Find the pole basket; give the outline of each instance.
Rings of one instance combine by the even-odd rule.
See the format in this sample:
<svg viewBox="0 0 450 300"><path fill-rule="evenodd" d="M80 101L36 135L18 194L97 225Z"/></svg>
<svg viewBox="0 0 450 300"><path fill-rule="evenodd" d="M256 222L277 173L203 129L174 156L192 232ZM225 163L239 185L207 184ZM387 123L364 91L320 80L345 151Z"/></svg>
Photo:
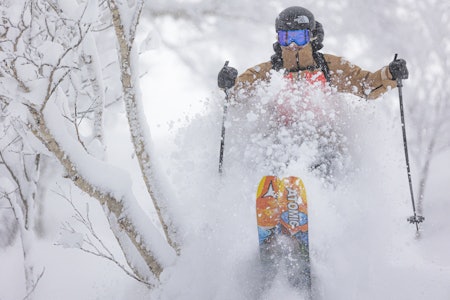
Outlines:
<svg viewBox="0 0 450 300"><path fill-rule="evenodd" d="M416 216L412 216L407 219L408 222L412 224L417 224L421 223L426 219L423 216L415 215Z"/></svg>

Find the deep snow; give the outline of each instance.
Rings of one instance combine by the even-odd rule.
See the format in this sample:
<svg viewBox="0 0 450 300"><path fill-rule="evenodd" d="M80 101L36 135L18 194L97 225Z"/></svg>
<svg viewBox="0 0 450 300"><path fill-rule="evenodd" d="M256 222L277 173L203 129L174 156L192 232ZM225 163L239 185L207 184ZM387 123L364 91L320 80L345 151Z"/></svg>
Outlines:
<svg viewBox="0 0 450 300"><path fill-rule="evenodd" d="M158 138L155 143L163 169L170 179L177 196L173 204L185 245L177 262L163 273L161 286L152 292L126 276L113 264L75 249L69 249L54 245L61 235L61 224L69 219L73 213L69 205L52 191L47 199L46 226L49 232L43 241L36 241L36 260L39 266L45 267L45 275L35 293L35 299L268 299L301 299L302 294L290 287L282 277L275 276L272 286L266 288L260 280L261 271L258 261L258 247L254 197L259 179L266 172L260 160L250 160L251 151L255 150L255 126L240 127L250 123L245 104L230 109L227 130L224 175L220 177L217 170L222 107L222 94L213 94L203 100L203 109L176 124L170 135ZM450 296L450 267L447 217L448 206L445 193L448 176L445 167L448 162L448 155L442 155L436 160L425 204L427 221L423 224L421 237L416 239L414 227L405 221L411 213L398 114L390 101L395 101L395 91L379 101L365 103L348 96L334 95L345 108L346 132L352 160L346 176L336 180L336 187L328 186L316 176L306 171L303 161L294 161L282 174L301 176L305 183L309 201L311 254L316 283L322 299L446 299ZM22 298L23 277L20 244L1 250L1 277L0 300ZM106 134L110 145L109 158L125 169L135 164L130 147L113 143L120 138L127 139L126 122L122 120L108 120L116 125ZM73 196L82 211L87 200L97 228L114 251L119 252L99 206L73 189ZM136 174L132 173L133 188L137 195L144 195L144 189ZM143 210L155 219L148 204L142 201ZM67 190L67 182L57 180ZM253 114L249 119L259 122Z"/></svg>
<svg viewBox="0 0 450 300"><path fill-rule="evenodd" d="M345 119L351 163L347 174L336 180L336 187L328 186L318 177L306 171L302 160L294 161L281 175L301 176L305 183L309 200L311 256L318 289L322 299L446 299L450 294L450 277L449 260L445 257L450 243L439 243L439 251L433 241L439 240L438 236L444 240L445 230L436 232L435 227L438 221L429 216L420 238L416 238L414 226L407 223L406 219L411 213L398 114L389 108L392 98L368 103L357 101L352 97L335 95L335 100L341 101L346 110ZM156 295L163 299L276 299L280 298L297 299L302 296L288 285L282 277L276 277L272 287L265 288L259 273L255 207L255 196L257 184L265 169L264 163L244 154L254 150L255 135L253 126L248 126L248 113L231 109L229 114L243 118L228 122L225 159L225 173L221 178L217 173L217 162L220 128L221 108L219 98L210 99L209 111L195 118L176 135L177 144L171 152L171 176L178 189L180 215L186 222L185 235L187 248L183 252L178 265L167 273L163 285ZM438 190L431 190L429 194L433 201L443 201ZM259 154L253 151L253 158Z"/></svg>
<svg viewBox="0 0 450 300"><path fill-rule="evenodd" d="M143 94L157 153L164 171L168 176L177 196L173 204L185 245L177 262L163 273L161 286L151 292L127 276L112 263L73 249L55 245L64 241L66 245L80 237L67 235L60 227L68 221L81 231L71 217L73 212L69 204L53 191L70 190L67 180L58 180L48 193L44 214L47 233L40 241L35 241L34 253L37 269L45 268L45 273L34 295L36 299L291 299L301 299L302 294L291 288L282 277L276 276L272 285L264 289L260 273L254 197L259 179L270 170L258 151L262 148L255 132L260 121L260 107L238 105L230 110L227 132L224 176L219 176L217 169L223 95L219 92L209 94L215 87L193 78L190 69L177 62L177 78L174 89L173 77L164 78L168 67L161 62L174 60L171 54L160 51L153 55L150 72L142 78ZM396 91L392 91L383 98L371 103L360 102L351 97L332 96L334 100L340 99L347 117L345 130L350 152L350 162L343 176L337 179L335 187L325 185L317 176L306 171L306 162L294 160L283 173L303 177L309 198L311 254L318 289L322 299L450 299L450 228L447 214L450 209L447 193L450 176L447 167L450 162L450 152L443 153L433 161L431 177L425 198L425 220L420 238L416 238L414 226L407 223L406 218L412 214L405 169ZM107 129L108 159L116 165L130 172L134 191L144 212L156 220L137 170L137 166L130 144L116 142L130 140L127 125L123 116L119 119L105 119ZM23 299L24 283L20 242L0 251L0 300ZM99 205L74 188L71 192L76 205L83 211L88 203L96 228L116 255L121 256ZM311 159L315 152L313 148L303 148ZM406 81L405 89L414 89ZM286 143L293 141L287 136ZM362 50L352 49L354 53Z"/></svg>

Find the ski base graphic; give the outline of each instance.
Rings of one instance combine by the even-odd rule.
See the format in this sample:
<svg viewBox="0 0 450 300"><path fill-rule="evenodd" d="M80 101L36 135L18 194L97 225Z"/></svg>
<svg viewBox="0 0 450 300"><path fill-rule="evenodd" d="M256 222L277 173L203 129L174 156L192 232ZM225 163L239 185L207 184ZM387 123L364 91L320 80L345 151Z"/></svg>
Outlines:
<svg viewBox="0 0 450 300"><path fill-rule="evenodd" d="M291 176L292 177L279 178L275 176L264 176L261 180L258 187L256 198L256 207L257 221L260 255L261 261L267 272L274 274L280 272L284 273L291 284L310 293L311 287L311 279L309 249L308 226L308 216L306 192L305 188L301 179Z"/></svg>

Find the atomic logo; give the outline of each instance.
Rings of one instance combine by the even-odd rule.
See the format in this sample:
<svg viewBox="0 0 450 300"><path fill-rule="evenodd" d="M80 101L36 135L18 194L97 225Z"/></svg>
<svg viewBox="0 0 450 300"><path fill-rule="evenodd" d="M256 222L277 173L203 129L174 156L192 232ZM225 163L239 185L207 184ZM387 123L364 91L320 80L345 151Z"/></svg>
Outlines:
<svg viewBox="0 0 450 300"><path fill-rule="evenodd" d="M288 224L294 228L298 226L300 226L300 219L298 211L299 206L297 202L299 197L298 196L297 192L293 189L287 188L288 193L287 197L288 201L287 209L288 207Z"/></svg>
<svg viewBox="0 0 450 300"><path fill-rule="evenodd" d="M274 189L273 187L273 183L271 181L270 184L269 184L267 192L261 197L263 198L270 197L277 198L277 194Z"/></svg>

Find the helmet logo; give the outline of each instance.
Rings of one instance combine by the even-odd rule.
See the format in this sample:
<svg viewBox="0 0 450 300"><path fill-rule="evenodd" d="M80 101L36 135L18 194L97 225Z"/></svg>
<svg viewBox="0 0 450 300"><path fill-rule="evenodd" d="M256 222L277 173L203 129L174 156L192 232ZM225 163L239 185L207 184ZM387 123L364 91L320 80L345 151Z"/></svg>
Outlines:
<svg viewBox="0 0 450 300"><path fill-rule="evenodd" d="M309 18L307 16L303 15L301 15L294 19L294 21L300 24L306 24L304 23L308 24L309 22Z"/></svg>

